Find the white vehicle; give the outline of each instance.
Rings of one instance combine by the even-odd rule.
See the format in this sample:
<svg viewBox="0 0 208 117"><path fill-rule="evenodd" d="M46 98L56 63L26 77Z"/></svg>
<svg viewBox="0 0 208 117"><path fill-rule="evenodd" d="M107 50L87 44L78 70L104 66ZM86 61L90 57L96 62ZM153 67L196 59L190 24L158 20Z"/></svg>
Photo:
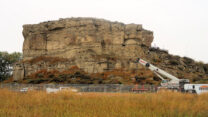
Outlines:
<svg viewBox="0 0 208 117"><path fill-rule="evenodd" d="M46 88L46 92L49 93L56 93L60 90L57 88Z"/></svg>
<svg viewBox="0 0 208 117"><path fill-rule="evenodd" d="M73 88L69 87L60 87L59 90L65 90L73 92L78 92L78 89Z"/></svg>
<svg viewBox="0 0 208 117"><path fill-rule="evenodd" d="M198 93L196 94L208 93L208 84L185 84L184 87L185 91L191 93Z"/></svg>
<svg viewBox="0 0 208 117"><path fill-rule="evenodd" d="M26 87L27 88L24 88L20 89L20 92L26 92L30 89Z"/></svg>
<svg viewBox="0 0 208 117"><path fill-rule="evenodd" d="M46 88L46 92L49 93L56 93L60 91L67 91L78 92L78 90L74 88L68 87L60 87L58 88Z"/></svg>
<svg viewBox="0 0 208 117"><path fill-rule="evenodd" d="M157 67L139 58L135 61L138 62L148 68L152 71L160 78L161 78L162 82L161 83L161 87L159 88L164 88L168 89L181 91L184 92L184 84L190 83L189 82L189 80L187 79L180 79L172 75ZM164 78L165 76L166 78L166 79Z"/></svg>

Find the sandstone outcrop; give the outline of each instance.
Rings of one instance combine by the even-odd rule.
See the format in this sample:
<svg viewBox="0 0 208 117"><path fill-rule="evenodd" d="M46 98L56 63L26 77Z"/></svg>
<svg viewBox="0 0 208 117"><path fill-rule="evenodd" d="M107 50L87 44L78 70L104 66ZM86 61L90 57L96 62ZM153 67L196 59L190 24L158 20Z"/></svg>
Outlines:
<svg viewBox="0 0 208 117"><path fill-rule="evenodd" d="M153 40L153 32L143 29L142 25L134 24L125 24L117 22L111 22L103 19L87 18L70 18L66 19L60 19L57 21L51 21L40 23L41 24L25 25L23 27L23 34L24 38L23 51L23 59L21 62L14 64L14 80L21 80L29 78L36 73L40 73L40 71L46 71L48 72L56 70L59 72L63 72L69 70L75 66L84 72L90 74L101 74L105 72L113 71L118 70L127 71L131 71L135 76L135 72L145 68L131 61L139 57L147 60L158 65L160 67L180 77L184 77L184 74L191 72L197 72L194 77L198 77L199 74L201 74L201 78L205 77L207 67L205 67L198 65L195 71L191 69L192 71L188 70L190 66L186 66L192 64L192 67L196 67L195 63L184 58L169 55L168 53L151 47L151 44ZM182 74L181 70L188 71ZM148 75L149 78L153 78L153 75ZM188 77L193 79L193 75ZM111 77L116 77L118 76L111 75ZM187 61L192 63L186 63Z"/></svg>
<svg viewBox="0 0 208 117"><path fill-rule="evenodd" d="M106 20L87 18L72 18L68 19L61 19L58 21L54 21L44 22L39 24L33 25L24 25L23 28L24 43L23 48L24 60L29 59L40 56L55 56L59 57L70 58L78 56L80 52L82 56L84 52L88 50L86 49L90 49L92 54L93 53L100 55L104 53L107 54L111 53L120 54L117 56L123 56L121 52L117 52L118 47L125 51L129 49L128 47L122 48L122 44L123 45L143 45L150 46L153 39L153 34L151 31L143 30L142 25L130 24L126 25L122 23L106 21ZM116 50L113 50L114 47Z"/></svg>
<svg viewBox="0 0 208 117"><path fill-rule="evenodd" d="M143 30L142 25L130 24L126 25L122 23L116 22L111 22L106 20L89 18L71 18L67 19L61 19L57 21L51 21L33 25L24 25L23 28L24 43L23 48L23 61L31 60L37 57L43 56L65 58L69 60L70 64L63 62L55 65L54 69L66 69L72 66L77 66L87 72L92 73L103 72L107 70L118 68L127 68L127 59L134 58L140 55L144 54L143 50L140 45L142 45L150 47L153 40L153 34L151 31ZM41 69L48 69L52 68L47 64L46 66L47 60L43 63L38 63L41 65L37 67L37 64L28 64L24 61L23 64L25 77L31 73ZM22 75L14 75L14 79L23 79ZM15 67L16 71L23 68Z"/></svg>

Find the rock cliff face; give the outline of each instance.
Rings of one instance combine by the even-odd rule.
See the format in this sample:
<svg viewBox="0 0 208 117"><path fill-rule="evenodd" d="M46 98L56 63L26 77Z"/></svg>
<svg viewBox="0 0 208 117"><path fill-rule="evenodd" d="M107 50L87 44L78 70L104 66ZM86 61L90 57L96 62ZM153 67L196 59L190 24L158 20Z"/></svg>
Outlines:
<svg viewBox="0 0 208 117"><path fill-rule="evenodd" d="M132 73L139 70L143 69L143 67L131 61L139 57L146 59L170 71L176 75L181 74L179 68L180 70L189 69L183 66L187 64L183 62L184 58L176 57L174 58L175 66L170 64L168 67L162 63L164 59L169 65L171 57L167 52L160 51L157 49L151 49L151 44L153 40L153 32L143 29L142 25L132 24L125 24L117 22L112 22L105 20L101 19L87 18L70 18L66 19L61 19L57 21L50 21L32 25L24 25L23 28L24 43L23 46L23 61L17 63L14 67L14 80L23 80L28 78L35 73L37 73L44 70L44 71L48 72L56 70L59 72L63 72L69 70L75 66L84 72L90 74L100 74L114 70L132 71ZM199 72L204 75L202 75L203 78L206 71L203 65ZM149 77L153 78L155 76L151 75Z"/></svg>
<svg viewBox="0 0 208 117"><path fill-rule="evenodd" d="M142 25L130 24L126 25L121 23L115 22L111 22L104 20L99 19L83 18L72 18L68 19L61 19L57 21L46 22L34 25L23 25L23 35L25 39L23 48L24 60L31 59L35 57L42 56L54 56L66 58L72 58L81 55L82 57L84 52L88 51L97 55L107 54L111 53L118 54L118 56L123 56L123 53L117 52L122 49L122 51L128 51L128 46L122 48L122 44L131 45L143 45L150 46L153 39L153 34L151 31L143 30Z"/></svg>

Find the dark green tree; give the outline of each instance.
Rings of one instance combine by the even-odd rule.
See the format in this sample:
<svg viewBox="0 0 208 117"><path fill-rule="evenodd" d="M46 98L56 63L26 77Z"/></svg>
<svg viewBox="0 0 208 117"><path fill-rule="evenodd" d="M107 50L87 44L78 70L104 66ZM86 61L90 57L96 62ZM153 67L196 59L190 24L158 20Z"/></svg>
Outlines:
<svg viewBox="0 0 208 117"><path fill-rule="evenodd" d="M13 64L18 61L22 58L22 54L18 52L15 52L10 54L7 52L0 52L0 81L1 81L5 80L11 76L13 68Z"/></svg>

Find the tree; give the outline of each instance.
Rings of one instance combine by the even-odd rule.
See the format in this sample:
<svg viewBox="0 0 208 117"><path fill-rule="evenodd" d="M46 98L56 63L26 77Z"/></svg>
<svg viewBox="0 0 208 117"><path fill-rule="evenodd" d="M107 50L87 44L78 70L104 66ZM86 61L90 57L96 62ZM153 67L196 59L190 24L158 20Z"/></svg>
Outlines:
<svg viewBox="0 0 208 117"><path fill-rule="evenodd" d="M0 52L0 81L6 80L7 78L11 76L13 68L13 64L18 61L22 58L22 54L18 52L15 52L10 54L7 52Z"/></svg>

